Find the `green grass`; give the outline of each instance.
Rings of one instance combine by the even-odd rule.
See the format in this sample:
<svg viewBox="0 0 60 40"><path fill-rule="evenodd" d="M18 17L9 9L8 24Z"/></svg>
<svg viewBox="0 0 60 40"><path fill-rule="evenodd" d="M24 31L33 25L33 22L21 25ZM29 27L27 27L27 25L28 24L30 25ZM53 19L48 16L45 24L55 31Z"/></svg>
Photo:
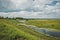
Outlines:
<svg viewBox="0 0 60 40"><path fill-rule="evenodd" d="M40 28L50 28L60 30L60 20L29 20L25 22L27 23L25 24L30 25L34 25ZM40 34L40 37L44 39L45 37L45 40L56 40L60 40L60 39L56 38L58 39L53 38L55 37L51 37L44 35L43 37L43 34Z"/></svg>
<svg viewBox="0 0 60 40"><path fill-rule="evenodd" d="M60 20L30 20L26 21L26 24L33 25L34 25L40 28L51 28L60 30Z"/></svg>
<svg viewBox="0 0 60 40"><path fill-rule="evenodd" d="M22 40L40 40L40 38L35 36L36 35L33 35L30 33L29 32L27 28L23 27L24 29L22 29L21 27L23 26L19 26L16 24L20 23L16 20L12 20L6 19L0 19L0 40L15 40L16 35L18 37L20 37L17 39ZM23 30L26 29L27 29L28 32L26 32ZM33 32L34 32L34 31L33 30ZM42 40L42 39L41 38L41 40Z"/></svg>
<svg viewBox="0 0 60 40"><path fill-rule="evenodd" d="M19 20L14 19L16 20L12 19L0 19L0 40L18 40L16 39L21 40L60 40L59 38L56 38L48 36L45 35L37 32L25 26L19 25L17 24L21 24L19 21ZM56 25L59 25L60 20L56 21L58 20L53 21L51 20L43 20L45 21L39 20L29 20L24 23L28 24L35 25L39 27L54 28L59 30L60 29L59 26L57 28ZM44 24L44 25L43 26L43 24ZM55 25L52 25L53 24ZM50 27L50 25L51 25L51 26ZM51 27L52 26L54 27Z"/></svg>

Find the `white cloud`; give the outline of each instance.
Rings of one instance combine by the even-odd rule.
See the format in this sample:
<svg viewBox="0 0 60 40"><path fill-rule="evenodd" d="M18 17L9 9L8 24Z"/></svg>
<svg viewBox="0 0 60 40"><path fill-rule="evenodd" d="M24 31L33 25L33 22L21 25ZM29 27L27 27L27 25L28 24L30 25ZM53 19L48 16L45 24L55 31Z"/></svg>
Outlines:
<svg viewBox="0 0 60 40"><path fill-rule="evenodd" d="M7 0L11 3L13 3L11 7L11 5L8 5L8 8L5 4L5 7L2 3L2 5L0 4L1 5L0 8L3 6L5 8L12 9L10 10L15 9L20 9L20 12L12 12L8 13L10 12L6 13L0 13L1 16L16 17L23 17L32 18L30 17L35 18L60 18L60 1L59 3L60 0L34 0L36 1L30 0L10 0L12 1ZM52 2L53 1L58 1L56 5L52 6L46 4L48 4ZM3 0L2 1L3 3ZM6 1L6 3L7 3L7 2Z"/></svg>

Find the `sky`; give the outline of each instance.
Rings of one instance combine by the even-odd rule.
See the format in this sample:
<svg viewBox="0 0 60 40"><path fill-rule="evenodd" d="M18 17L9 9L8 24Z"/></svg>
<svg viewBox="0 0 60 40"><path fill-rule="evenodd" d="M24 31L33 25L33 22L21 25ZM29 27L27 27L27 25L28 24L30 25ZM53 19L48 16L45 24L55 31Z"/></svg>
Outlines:
<svg viewBox="0 0 60 40"><path fill-rule="evenodd" d="M0 0L0 16L8 17L13 18L13 17L17 17L30 18L60 18L60 0Z"/></svg>

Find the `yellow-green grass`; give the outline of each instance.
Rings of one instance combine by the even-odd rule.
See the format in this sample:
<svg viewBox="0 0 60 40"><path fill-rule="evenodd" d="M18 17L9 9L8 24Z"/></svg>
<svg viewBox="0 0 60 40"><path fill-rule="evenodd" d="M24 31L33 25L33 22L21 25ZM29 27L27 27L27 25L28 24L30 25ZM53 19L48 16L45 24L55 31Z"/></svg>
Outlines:
<svg viewBox="0 0 60 40"><path fill-rule="evenodd" d="M33 25L34 25L40 28L50 28L60 30L60 20L30 20L26 21L26 24Z"/></svg>
<svg viewBox="0 0 60 40"><path fill-rule="evenodd" d="M11 40L10 36L11 38L12 36L12 40L14 40L15 36L17 35L23 38L23 40L25 39L28 40L40 40L40 38L33 35L27 32L26 32L20 28L18 28L17 23L18 23L15 19L14 21L12 20L4 19L0 19L0 34L1 36L0 37L5 36L2 38L0 38L0 40ZM12 23L12 21L13 21L13 22ZM3 29L4 29L4 30L3 31ZM1 32L1 30L2 30L2 31ZM41 40L42 40L42 39L41 38Z"/></svg>

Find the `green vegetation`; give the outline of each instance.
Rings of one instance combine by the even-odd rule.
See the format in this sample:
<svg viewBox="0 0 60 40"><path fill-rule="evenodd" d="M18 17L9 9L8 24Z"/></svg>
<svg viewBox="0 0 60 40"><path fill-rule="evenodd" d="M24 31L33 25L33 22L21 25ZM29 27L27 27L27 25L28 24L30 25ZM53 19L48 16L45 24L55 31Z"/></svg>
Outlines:
<svg viewBox="0 0 60 40"><path fill-rule="evenodd" d="M33 34L29 33L31 30L26 28L22 26L16 25L20 23L16 20L14 20L10 19L12 20L8 19L0 19L0 40L18 40L16 39L21 40L40 40L40 38L35 36L36 35L31 35ZM27 29L27 33L25 30ZM33 32L34 32L34 31L33 30Z"/></svg>
<svg viewBox="0 0 60 40"><path fill-rule="evenodd" d="M59 38L56 38L48 36L45 35L37 32L23 25L18 25L22 23L18 21L20 21L21 20L13 19L0 19L0 40L60 40ZM43 20L45 21L39 20L28 20L24 23L32 25L35 25L39 27L53 28L60 30L59 26L60 26L59 24L60 22L60 20L56 20L52 21L53 20Z"/></svg>
<svg viewBox="0 0 60 40"><path fill-rule="evenodd" d="M30 20L26 21L26 24L33 25L34 25L41 28L51 28L60 30L60 20Z"/></svg>

